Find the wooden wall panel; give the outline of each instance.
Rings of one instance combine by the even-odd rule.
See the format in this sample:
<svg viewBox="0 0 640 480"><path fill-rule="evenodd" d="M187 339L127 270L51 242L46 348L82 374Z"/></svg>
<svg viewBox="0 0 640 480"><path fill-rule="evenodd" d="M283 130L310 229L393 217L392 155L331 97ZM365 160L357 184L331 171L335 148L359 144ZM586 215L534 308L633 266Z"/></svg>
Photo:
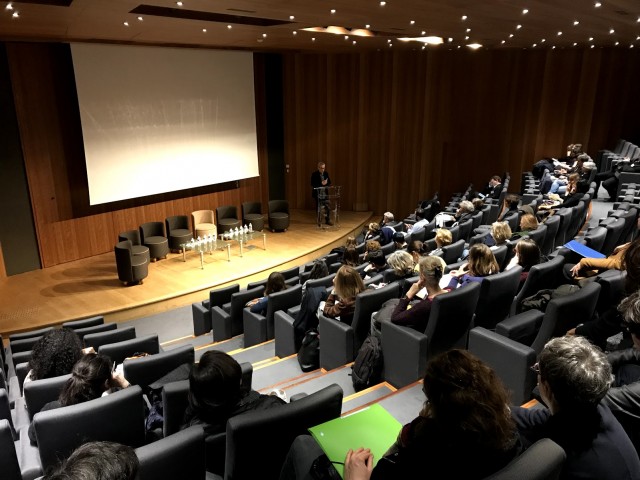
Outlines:
<svg viewBox="0 0 640 480"><path fill-rule="evenodd" d="M638 139L640 120L633 112L640 99L640 82L634 81L640 72L639 53L628 49L569 49L565 50L495 50L474 52L438 50L407 52L382 52L348 55L286 54L284 58L286 160L294 173L287 181L293 208L311 208L313 204L309 194L309 177L319 159L326 161L334 183L343 185L343 209L366 206L379 213L389 210L404 214L409 212L418 200L439 190L445 198L471 182L481 186L491 174L509 171L514 175L514 190L519 189L519 173L544 156L559 156L568 143L580 141L593 156L601 149L613 146L619 137Z"/></svg>
<svg viewBox="0 0 640 480"><path fill-rule="evenodd" d="M14 96L39 247L43 268L111 251L119 232L136 228L146 221L163 221L167 216L183 214L189 215L191 211L231 204L240 208L242 201L261 199L266 212L266 178L252 178L226 184L159 195L146 199L134 199L107 206L89 206L81 133L75 88L68 46L61 44L48 44L10 43L7 47ZM266 149L263 136L259 136L261 143L258 150L260 172L266 172ZM257 112L258 129L263 131L265 121L263 112ZM256 96L262 95L257 88Z"/></svg>

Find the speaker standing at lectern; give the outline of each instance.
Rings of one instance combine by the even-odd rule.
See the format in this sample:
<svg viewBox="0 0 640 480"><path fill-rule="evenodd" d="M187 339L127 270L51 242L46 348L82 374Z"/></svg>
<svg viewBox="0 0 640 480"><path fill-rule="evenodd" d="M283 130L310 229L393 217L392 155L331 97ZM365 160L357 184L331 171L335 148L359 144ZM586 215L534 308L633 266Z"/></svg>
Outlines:
<svg viewBox="0 0 640 480"><path fill-rule="evenodd" d="M320 206L318 203L318 192L317 188L323 187L327 187L331 185L331 181L324 162L318 162L318 169L312 173L311 177L312 195L316 204L318 215L318 221L320 224L320 211L322 210L325 217L325 221L327 225L331 225L329 214L330 214L330 210L328 202L324 201Z"/></svg>

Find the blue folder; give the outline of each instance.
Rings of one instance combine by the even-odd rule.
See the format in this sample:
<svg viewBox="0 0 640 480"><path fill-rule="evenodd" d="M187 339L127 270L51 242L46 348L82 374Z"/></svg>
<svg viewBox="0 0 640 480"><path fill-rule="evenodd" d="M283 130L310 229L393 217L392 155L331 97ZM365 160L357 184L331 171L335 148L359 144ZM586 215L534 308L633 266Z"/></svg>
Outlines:
<svg viewBox="0 0 640 480"><path fill-rule="evenodd" d="M575 252L584 257L589 258L605 258L605 255L582 244L575 240L571 240L563 246Z"/></svg>

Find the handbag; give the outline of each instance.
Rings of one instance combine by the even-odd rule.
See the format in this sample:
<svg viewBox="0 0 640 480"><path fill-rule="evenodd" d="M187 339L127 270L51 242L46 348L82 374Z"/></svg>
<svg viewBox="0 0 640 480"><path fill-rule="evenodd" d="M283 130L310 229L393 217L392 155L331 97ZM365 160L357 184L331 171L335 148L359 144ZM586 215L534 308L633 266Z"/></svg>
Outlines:
<svg viewBox="0 0 640 480"><path fill-rule="evenodd" d="M302 343L297 355L298 362L303 372L308 372L319 368L319 357L320 341L317 329L313 328L306 332L303 338Z"/></svg>

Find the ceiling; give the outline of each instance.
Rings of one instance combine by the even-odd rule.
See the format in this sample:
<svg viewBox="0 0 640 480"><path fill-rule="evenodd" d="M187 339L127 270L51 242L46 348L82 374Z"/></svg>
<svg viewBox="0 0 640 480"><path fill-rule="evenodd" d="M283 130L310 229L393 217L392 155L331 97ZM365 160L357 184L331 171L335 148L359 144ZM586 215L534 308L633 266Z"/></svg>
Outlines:
<svg viewBox="0 0 640 480"><path fill-rule="evenodd" d="M349 52L391 49L420 49L423 43L399 41L400 37L441 36L445 45L424 46L429 49L464 48L471 43L479 43L484 48L577 48L594 47L640 48L640 0L602 0L598 8L595 0L385 0L204 0L183 0L181 6L174 0L28 0L0 3L0 41L88 41L248 49L258 51ZM339 26L349 30L346 35L304 31L303 28ZM374 37L355 36L350 30L368 28Z"/></svg>

